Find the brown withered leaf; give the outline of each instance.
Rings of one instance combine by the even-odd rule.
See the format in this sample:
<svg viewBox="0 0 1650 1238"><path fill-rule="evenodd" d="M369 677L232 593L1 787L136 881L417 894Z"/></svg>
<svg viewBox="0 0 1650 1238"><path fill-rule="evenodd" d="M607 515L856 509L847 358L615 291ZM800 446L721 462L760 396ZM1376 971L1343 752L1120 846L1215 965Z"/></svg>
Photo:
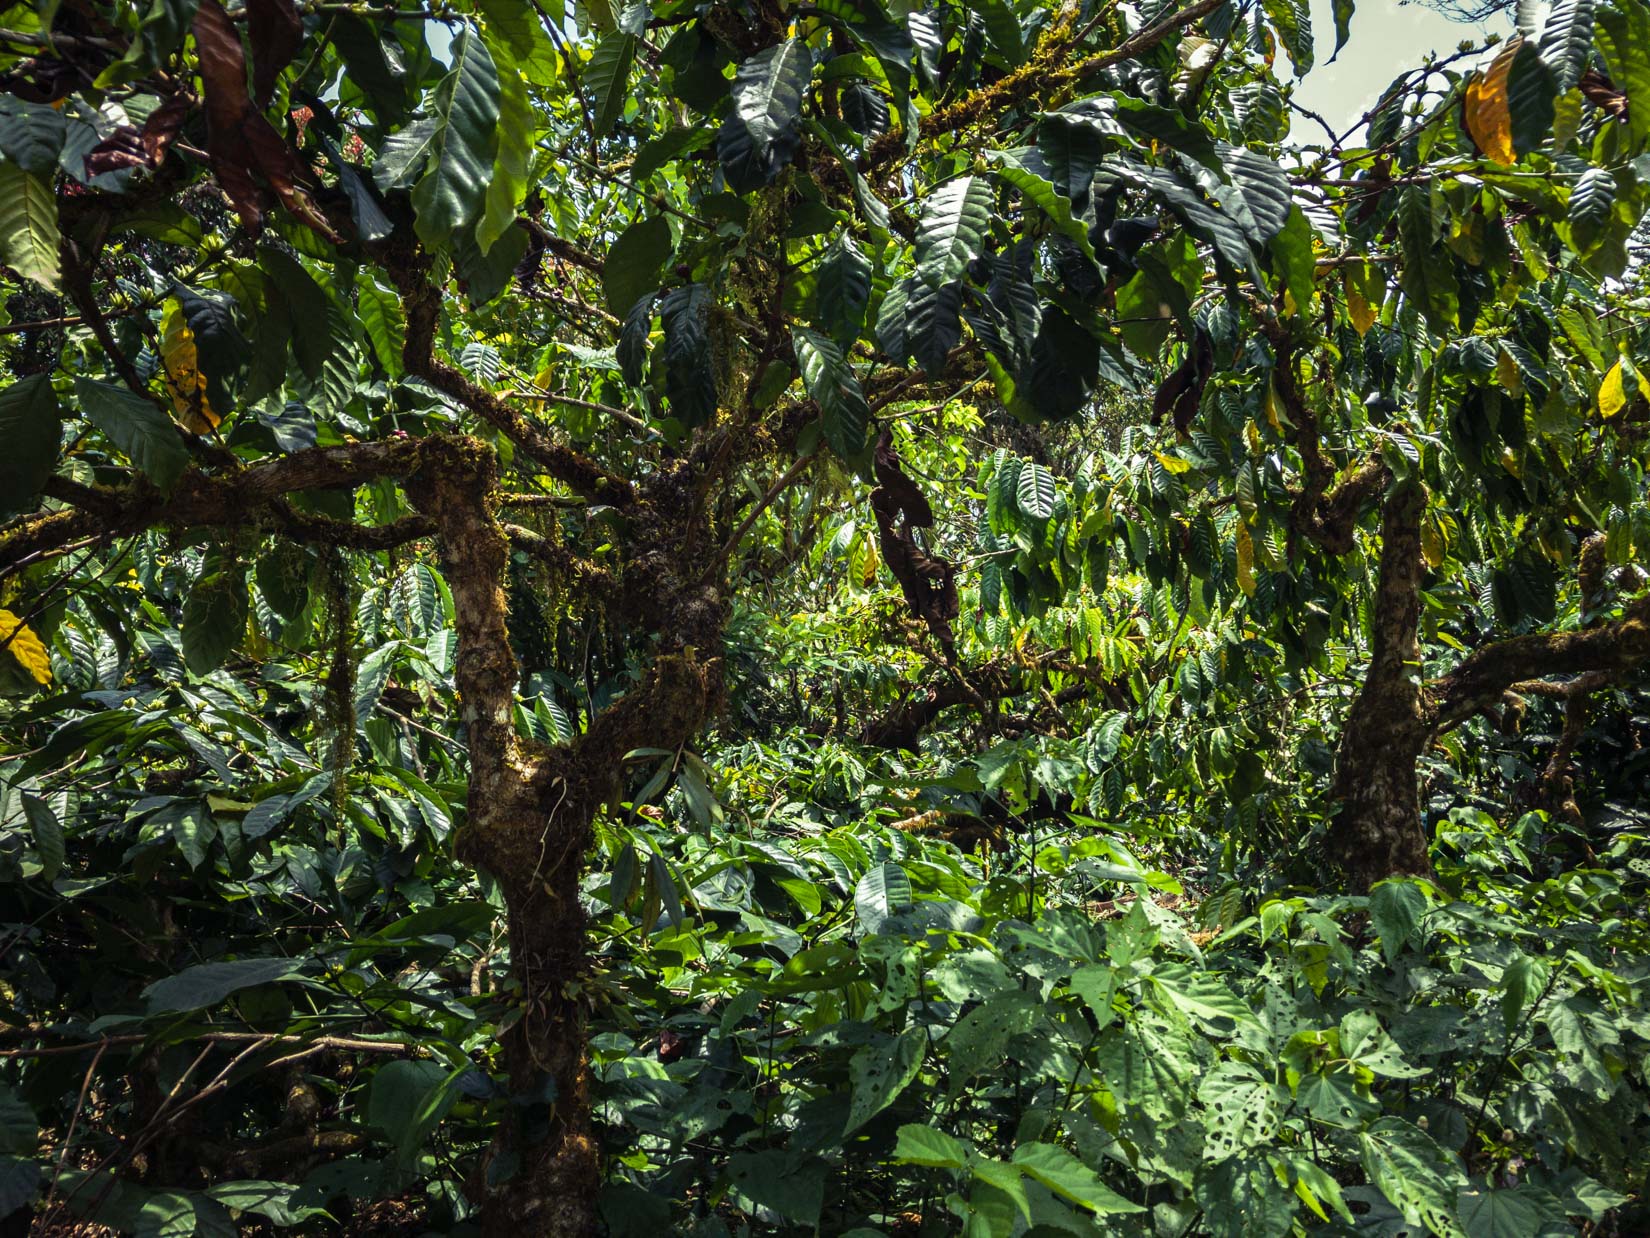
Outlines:
<svg viewBox="0 0 1650 1238"><path fill-rule="evenodd" d="M89 178L128 168L152 168L140 131L132 125L121 125L83 155L84 174Z"/></svg>
<svg viewBox="0 0 1650 1238"><path fill-rule="evenodd" d="M1616 87L1609 77L1590 67L1578 81L1578 86L1586 100L1616 120L1627 121L1629 113L1629 100L1627 95Z"/></svg>
<svg viewBox="0 0 1650 1238"><path fill-rule="evenodd" d="M179 94L169 98L151 113L144 125L141 136L143 148L151 168L158 167L164 160L168 149L177 138L189 113L191 102L186 95Z"/></svg>
<svg viewBox="0 0 1650 1238"><path fill-rule="evenodd" d="M1177 433L1184 434L1188 431L1200 405L1203 392L1213 371L1214 355L1212 339L1200 325L1195 332L1193 344L1182 363L1166 378L1154 396L1151 423L1155 425L1172 412Z"/></svg>
<svg viewBox="0 0 1650 1238"><path fill-rule="evenodd" d="M292 0L247 0L248 29L253 61L253 100L260 109L268 106L279 74L293 59L301 45L303 34L302 21Z"/></svg>
<svg viewBox="0 0 1650 1238"><path fill-rule="evenodd" d="M239 34L218 0L201 0L193 25L208 120L208 152L216 177L247 229L256 235L261 229L268 198L244 161L245 149L243 135L253 108L246 92L246 64Z"/></svg>
<svg viewBox="0 0 1650 1238"><path fill-rule="evenodd" d="M208 152L215 176L249 232L259 232L271 198L260 178L299 220L330 241L339 242L340 236L316 208L303 184L309 178L294 152L246 93L246 57L238 32L219 0L201 0L193 26L199 52L208 121Z"/></svg>
<svg viewBox="0 0 1650 1238"><path fill-rule="evenodd" d="M883 429L876 444L873 455L873 468L878 484L892 496L896 505L904 511L907 523L913 527L931 527L934 522L931 508L920 488L903 471L900 459L892 444L892 436L889 430Z"/></svg>
<svg viewBox="0 0 1650 1238"><path fill-rule="evenodd" d="M887 430L879 438L873 463L879 484L869 497L878 526L881 554L898 582L914 616L923 620L949 656L954 652L953 622L960 610L955 580L956 566L947 559L928 554L918 543L913 529L933 525L932 509L920 489L904 472Z"/></svg>

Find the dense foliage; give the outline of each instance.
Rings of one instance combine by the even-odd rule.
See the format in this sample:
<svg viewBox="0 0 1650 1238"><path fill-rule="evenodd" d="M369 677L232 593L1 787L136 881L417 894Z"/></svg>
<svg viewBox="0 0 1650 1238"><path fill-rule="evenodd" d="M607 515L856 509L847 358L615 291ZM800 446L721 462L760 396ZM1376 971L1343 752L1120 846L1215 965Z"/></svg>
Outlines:
<svg viewBox="0 0 1650 1238"><path fill-rule="evenodd" d="M1650 7L1637 0L1519 6L1517 36L1410 67L1343 133L1290 98L1315 49L1304 0L1143 3L605 0L368 6L317 0L61 0L8 6L0 23L0 432L0 1224L20 1233L945 1234L1637 1234L1650 1222L1647 719L1650 359L1638 226L1650 200ZM1357 54L1353 3L1336 0L1336 51Z"/></svg>

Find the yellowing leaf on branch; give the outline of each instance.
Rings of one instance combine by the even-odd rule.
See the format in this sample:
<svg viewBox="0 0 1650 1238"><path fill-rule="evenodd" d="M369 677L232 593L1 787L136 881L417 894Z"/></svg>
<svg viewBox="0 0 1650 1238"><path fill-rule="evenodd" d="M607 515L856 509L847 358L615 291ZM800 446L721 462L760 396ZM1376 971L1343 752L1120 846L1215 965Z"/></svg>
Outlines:
<svg viewBox="0 0 1650 1238"><path fill-rule="evenodd" d="M1465 118L1467 127L1476 144L1486 157L1497 164L1510 165L1517 161L1513 143L1508 88L1508 79L1513 60L1523 39L1516 36L1509 40L1488 67L1469 82L1465 94Z"/></svg>
<svg viewBox="0 0 1650 1238"><path fill-rule="evenodd" d="M1360 337L1364 336L1375 322L1377 315L1376 309L1355 290L1348 287L1346 296L1349 319Z"/></svg>
<svg viewBox="0 0 1650 1238"><path fill-rule="evenodd" d="M207 435L221 423L221 415L211 408L206 396L207 380L199 368L196 344L178 303L172 301L164 317L161 357L163 383L172 401L177 420L190 434Z"/></svg>
<svg viewBox="0 0 1650 1238"><path fill-rule="evenodd" d="M11 611L0 609L0 644L38 683L45 685L53 681L48 652L38 636Z"/></svg>
<svg viewBox="0 0 1650 1238"><path fill-rule="evenodd" d="M1598 405L1601 415L1606 418L1613 417L1625 407L1626 399L1624 388L1623 363L1619 359L1605 377L1598 391Z"/></svg>
<svg viewBox="0 0 1650 1238"><path fill-rule="evenodd" d="M1254 545L1247 525L1240 520L1237 527L1236 554L1236 574L1239 587L1246 596L1252 596L1256 586L1254 574Z"/></svg>

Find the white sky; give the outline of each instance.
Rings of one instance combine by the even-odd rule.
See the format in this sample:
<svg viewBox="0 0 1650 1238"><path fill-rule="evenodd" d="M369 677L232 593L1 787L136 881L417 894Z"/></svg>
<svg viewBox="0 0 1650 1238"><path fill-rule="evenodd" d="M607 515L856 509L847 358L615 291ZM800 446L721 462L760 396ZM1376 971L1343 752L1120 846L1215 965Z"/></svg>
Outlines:
<svg viewBox="0 0 1650 1238"><path fill-rule="evenodd" d="M1480 38L1489 32L1511 33L1510 16L1498 17L1485 27L1458 24L1419 4L1400 5L1396 0L1359 0L1351 23L1348 43L1334 63L1327 63L1335 42L1332 0L1312 0L1312 17L1316 48L1316 66L1296 85L1295 100L1322 115L1340 132L1372 106L1399 72L1419 65L1428 50L1447 55L1464 38ZM1320 127L1297 115L1291 132L1301 141L1312 142L1324 140ZM1289 72L1280 51L1278 69L1286 79Z"/></svg>

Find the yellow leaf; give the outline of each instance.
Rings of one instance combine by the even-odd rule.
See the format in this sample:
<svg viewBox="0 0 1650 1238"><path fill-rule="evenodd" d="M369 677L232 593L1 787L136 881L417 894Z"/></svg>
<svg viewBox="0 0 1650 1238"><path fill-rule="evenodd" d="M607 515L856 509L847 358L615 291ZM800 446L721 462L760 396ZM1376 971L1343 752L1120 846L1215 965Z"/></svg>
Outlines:
<svg viewBox="0 0 1650 1238"><path fill-rule="evenodd" d="M1360 337L1364 336L1375 322L1377 317L1376 309L1357 291L1348 286L1346 293L1348 314L1352 324Z"/></svg>
<svg viewBox="0 0 1650 1238"><path fill-rule="evenodd" d="M1258 454L1262 449L1262 442L1255 422L1251 420L1246 423L1245 430L1245 438L1251 452Z"/></svg>
<svg viewBox="0 0 1650 1238"><path fill-rule="evenodd" d="M1524 394L1524 386L1521 374L1512 356L1504 348L1498 351L1496 365L1497 379L1506 391L1513 396L1520 396Z"/></svg>
<svg viewBox="0 0 1650 1238"><path fill-rule="evenodd" d="M1598 405L1600 413L1606 418L1613 417L1625 407L1626 399L1624 390L1622 361L1618 360L1614 367L1608 372L1600 386L1598 393Z"/></svg>
<svg viewBox="0 0 1650 1238"><path fill-rule="evenodd" d="M190 433L200 435L208 434L220 424L222 416L210 407L206 395L207 378L199 371L197 350L193 336L177 303L172 301L164 318L161 356L163 384L172 399L177 420Z"/></svg>
<svg viewBox="0 0 1650 1238"><path fill-rule="evenodd" d="M1173 475L1183 474L1191 469L1191 463L1178 457L1159 452L1155 453L1158 461L1166 471Z"/></svg>
<svg viewBox="0 0 1650 1238"><path fill-rule="evenodd" d="M1283 424L1287 419L1282 412L1274 381L1269 378L1263 397L1263 410L1269 425L1273 431L1281 435L1283 431Z"/></svg>
<svg viewBox="0 0 1650 1238"><path fill-rule="evenodd" d="M1428 566L1435 570L1442 566L1445 554L1445 542L1441 531L1435 519L1430 515L1423 525L1421 539L1423 555Z"/></svg>
<svg viewBox="0 0 1650 1238"><path fill-rule="evenodd" d="M14 614L8 610L0 610L0 643L39 684L46 685L52 681L52 677L49 656L45 647L36 634Z"/></svg>
<svg viewBox="0 0 1650 1238"><path fill-rule="evenodd" d="M1238 525L1236 547L1236 568L1239 587L1246 596L1252 596L1255 590L1254 563L1254 547L1247 525L1240 521Z"/></svg>
<svg viewBox="0 0 1650 1238"><path fill-rule="evenodd" d="M1522 41L1521 35L1509 40L1488 67L1469 82L1465 95L1465 116L1467 127L1476 144L1486 157L1497 164L1510 165L1517 161L1513 145L1508 92L1508 79L1513 59Z"/></svg>

